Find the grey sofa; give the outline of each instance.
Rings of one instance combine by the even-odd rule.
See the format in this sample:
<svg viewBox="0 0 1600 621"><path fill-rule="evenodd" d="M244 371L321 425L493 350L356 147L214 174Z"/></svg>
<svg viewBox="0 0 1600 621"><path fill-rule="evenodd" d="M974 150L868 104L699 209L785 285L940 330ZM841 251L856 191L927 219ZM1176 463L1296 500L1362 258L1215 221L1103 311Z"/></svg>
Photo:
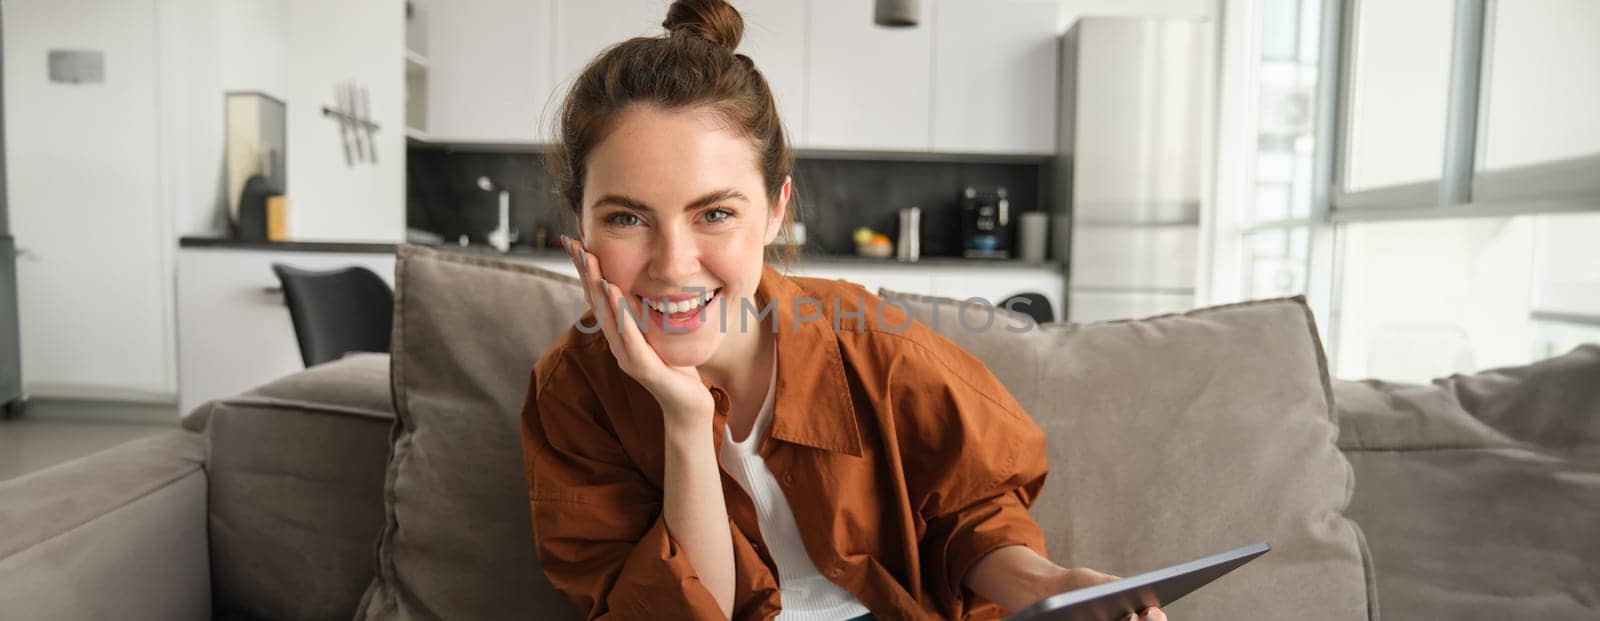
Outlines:
<svg viewBox="0 0 1600 621"><path fill-rule="evenodd" d="M1056 560L1128 574L1262 537L1273 540L1275 551L1168 609L1175 619L1277 618L1388 619L1594 618L1600 607L1600 347L1589 346L1535 365L1443 379L1426 386L1331 381L1304 304L1291 298L1137 321L1053 326L1027 333L973 334L952 326L957 317L935 300L884 292L907 315L932 325L987 363L1051 436L1052 481L1035 509ZM199 408L176 430L0 484L0 619L577 618L541 578L533 550L516 429L527 369L565 324L571 281L523 266L402 247L398 271L394 354L357 354Z"/></svg>

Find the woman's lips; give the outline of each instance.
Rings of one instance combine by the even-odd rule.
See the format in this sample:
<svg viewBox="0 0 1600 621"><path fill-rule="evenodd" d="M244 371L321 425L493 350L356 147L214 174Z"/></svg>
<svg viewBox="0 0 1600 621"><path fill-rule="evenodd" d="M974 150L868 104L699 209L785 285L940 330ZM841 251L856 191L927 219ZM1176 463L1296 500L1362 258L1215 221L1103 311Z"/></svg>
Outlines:
<svg viewBox="0 0 1600 621"><path fill-rule="evenodd" d="M662 329L671 334L683 334L697 330L708 322L708 307L719 299L722 290L718 289L701 305L688 310L670 314L647 308L647 312L660 319L651 319L647 322L654 328Z"/></svg>
<svg viewBox="0 0 1600 621"><path fill-rule="evenodd" d="M716 287L699 293L681 294L666 296L641 296L647 309L661 313L665 312L664 308L659 309L651 305L654 303L664 307L670 304L695 300L704 295L705 297L701 304L687 311L681 311L670 314L678 315L699 310L715 298L722 288Z"/></svg>

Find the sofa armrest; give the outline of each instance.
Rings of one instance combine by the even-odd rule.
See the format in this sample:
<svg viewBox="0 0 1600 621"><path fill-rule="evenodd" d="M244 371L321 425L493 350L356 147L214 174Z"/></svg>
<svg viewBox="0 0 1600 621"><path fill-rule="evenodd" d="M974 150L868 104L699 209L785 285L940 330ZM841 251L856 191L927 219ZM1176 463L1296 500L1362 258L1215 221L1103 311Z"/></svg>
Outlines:
<svg viewBox="0 0 1600 621"><path fill-rule="evenodd" d="M70 619L136 617L141 618L194 619L211 617L203 436L186 431L176 430L132 441L80 459L0 483L0 618Z"/></svg>

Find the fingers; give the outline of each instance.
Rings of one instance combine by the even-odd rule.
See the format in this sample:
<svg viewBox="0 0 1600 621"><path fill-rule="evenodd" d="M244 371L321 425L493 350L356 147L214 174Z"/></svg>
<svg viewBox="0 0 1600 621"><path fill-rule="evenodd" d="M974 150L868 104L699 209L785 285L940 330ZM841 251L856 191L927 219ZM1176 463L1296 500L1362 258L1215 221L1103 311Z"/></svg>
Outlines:
<svg viewBox="0 0 1600 621"><path fill-rule="evenodd" d="M630 296L625 296L618 287L602 280L603 291L607 302L608 314L616 319L613 327L615 338L610 342L615 352L634 361L640 360L649 347L645 341L640 328L635 318L638 308ZM619 306L619 302L628 305L632 312Z"/></svg>
<svg viewBox="0 0 1600 621"><path fill-rule="evenodd" d="M1078 572L1078 577L1079 583L1083 586L1091 586L1113 581L1119 579L1118 576L1102 572L1087 568L1076 568L1072 571Z"/></svg>
<svg viewBox="0 0 1600 621"><path fill-rule="evenodd" d="M582 242L561 236L562 243L569 248L569 253L577 266L587 301L596 315L609 346L625 370L639 370L634 363L642 360L641 356L649 349L638 326L633 317L643 317L642 305L623 293L620 288L606 281L602 275L598 257L587 251ZM626 303L627 309L619 305Z"/></svg>
<svg viewBox="0 0 1600 621"><path fill-rule="evenodd" d="M582 249L579 243L563 235L558 238L560 242L572 261L580 282L580 288L583 292L590 309L599 313L594 297L596 290L590 277L587 263L586 250Z"/></svg>
<svg viewBox="0 0 1600 621"><path fill-rule="evenodd" d="M578 272L582 290L586 301L601 327L605 337L613 347L617 345L614 320L616 316L609 302L610 294L607 290L597 258L592 256L583 246L581 242L561 235L561 242L568 252Z"/></svg>
<svg viewBox="0 0 1600 621"><path fill-rule="evenodd" d="M1163 611L1157 607L1149 607L1138 613L1128 615L1125 619L1129 621L1167 621L1167 618Z"/></svg>

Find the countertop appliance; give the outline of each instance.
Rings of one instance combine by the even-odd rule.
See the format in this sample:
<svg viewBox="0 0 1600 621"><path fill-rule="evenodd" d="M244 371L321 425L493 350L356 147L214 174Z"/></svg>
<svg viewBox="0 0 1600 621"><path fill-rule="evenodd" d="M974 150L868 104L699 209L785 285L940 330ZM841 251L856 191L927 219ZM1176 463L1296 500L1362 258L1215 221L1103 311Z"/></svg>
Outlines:
<svg viewBox="0 0 1600 621"><path fill-rule="evenodd" d="M1006 259L1011 257L1012 223L1011 207L1005 187L985 189L969 186L964 189L960 204L961 220L962 257Z"/></svg>

